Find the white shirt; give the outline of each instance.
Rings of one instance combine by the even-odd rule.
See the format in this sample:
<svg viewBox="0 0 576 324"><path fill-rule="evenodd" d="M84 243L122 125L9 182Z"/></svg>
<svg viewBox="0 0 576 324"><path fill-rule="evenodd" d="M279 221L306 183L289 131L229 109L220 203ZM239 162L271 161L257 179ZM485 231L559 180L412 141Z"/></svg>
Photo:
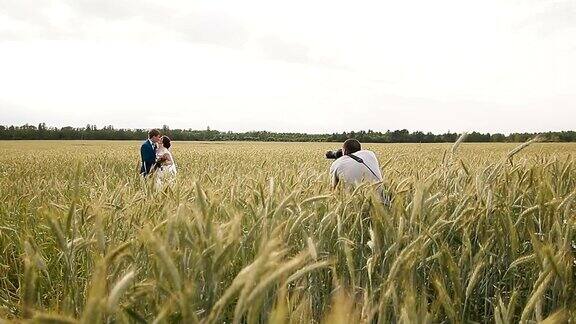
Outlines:
<svg viewBox="0 0 576 324"><path fill-rule="evenodd" d="M330 167L330 174L333 186L340 181L344 182L346 186L354 186L364 181L375 182L382 181L382 177L378 161L374 152L367 150L363 150L352 153L363 160L366 165L355 160L348 156L343 156L335 160ZM369 167L376 175L376 176L367 168Z"/></svg>

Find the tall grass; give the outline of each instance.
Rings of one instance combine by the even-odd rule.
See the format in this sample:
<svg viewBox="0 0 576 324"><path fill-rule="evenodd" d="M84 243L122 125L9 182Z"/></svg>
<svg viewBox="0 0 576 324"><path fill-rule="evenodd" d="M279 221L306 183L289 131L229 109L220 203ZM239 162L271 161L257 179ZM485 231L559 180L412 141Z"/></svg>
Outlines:
<svg viewBox="0 0 576 324"><path fill-rule="evenodd" d="M353 192L330 191L327 173L329 162L322 158L328 144L206 143L175 143L174 152L180 171L176 185L159 189L137 176L138 142L6 142L0 152L0 317L9 320L34 319L39 322L220 323L319 323L460 322L505 323L545 321L555 323L575 320L576 185L575 144L466 144L459 140L455 145L366 145L380 157L386 187L393 198L390 206L380 205L371 185L362 185Z"/></svg>

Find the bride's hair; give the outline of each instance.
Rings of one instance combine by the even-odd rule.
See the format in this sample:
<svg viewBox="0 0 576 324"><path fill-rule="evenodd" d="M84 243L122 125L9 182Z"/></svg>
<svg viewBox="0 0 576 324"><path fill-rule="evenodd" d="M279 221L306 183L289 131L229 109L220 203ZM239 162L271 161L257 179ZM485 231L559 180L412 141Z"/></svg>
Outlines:
<svg viewBox="0 0 576 324"><path fill-rule="evenodd" d="M171 145L171 141L170 138L164 135L162 138L162 143L164 147L168 149L168 147L169 149Z"/></svg>

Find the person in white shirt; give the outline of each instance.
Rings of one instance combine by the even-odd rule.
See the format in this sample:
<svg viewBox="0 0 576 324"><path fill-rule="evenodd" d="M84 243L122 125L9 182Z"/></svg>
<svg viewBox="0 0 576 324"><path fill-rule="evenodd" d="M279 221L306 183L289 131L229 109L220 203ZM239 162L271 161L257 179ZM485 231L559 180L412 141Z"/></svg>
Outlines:
<svg viewBox="0 0 576 324"><path fill-rule="evenodd" d="M367 150L361 150L361 144L355 139L349 139L344 142L342 149L342 156L336 159L331 165L330 170L331 184L332 188L336 188L339 183L343 181L345 188L352 188L365 181L374 183L382 181L382 176L378 161L374 152Z"/></svg>

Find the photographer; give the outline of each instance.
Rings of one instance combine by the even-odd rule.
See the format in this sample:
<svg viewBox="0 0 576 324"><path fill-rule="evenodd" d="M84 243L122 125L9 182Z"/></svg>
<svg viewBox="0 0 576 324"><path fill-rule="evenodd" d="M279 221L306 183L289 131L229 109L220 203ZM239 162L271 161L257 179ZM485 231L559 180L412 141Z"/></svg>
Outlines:
<svg viewBox="0 0 576 324"><path fill-rule="evenodd" d="M326 157L336 159L332 164L330 168L331 184L334 189L342 181L347 188L353 187L364 181L374 182L378 182L382 181L382 177L378 161L374 152L367 150L361 150L361 144L355 139L347 139L343 145L342 150L334 151L330 151L326 153Z"/></svg>

